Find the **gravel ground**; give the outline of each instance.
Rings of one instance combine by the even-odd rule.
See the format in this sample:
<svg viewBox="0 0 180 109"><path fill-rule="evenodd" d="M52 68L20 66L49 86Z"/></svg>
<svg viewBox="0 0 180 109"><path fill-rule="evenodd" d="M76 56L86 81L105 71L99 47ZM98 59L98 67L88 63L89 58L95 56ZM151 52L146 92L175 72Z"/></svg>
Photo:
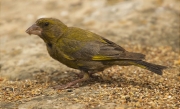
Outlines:
<svg viewBox="0 0 180 109"><path fill-rule="evenodd" d="M110 109L143 108L180 108L180 25L180 0L147 0L146 2L143 0L73 0L33 0L29 1L23 0L16 0L16 3L12 0L1 0L0 3L0 35L0 108L7 109L17 108L22 109L40 108L45 109ZM37 36L30 36L24 31L40 17L53 17L59 19L69 26L74 26L89 30L101 35L104 37L113 41L130 51L138 52L146 54L146 61L167 66L168 66L168 69L164 70L164 74L161 76L154 74L152 72L133 66L114 66L94 75L97 78L92 78L88 81L78 84L80 87L71 88L64 90L55 90L51 87L58 84L64 84L78 78L76 74L80 72L78 71L67 67L54 60L48 55L44 42Z"/></svg>

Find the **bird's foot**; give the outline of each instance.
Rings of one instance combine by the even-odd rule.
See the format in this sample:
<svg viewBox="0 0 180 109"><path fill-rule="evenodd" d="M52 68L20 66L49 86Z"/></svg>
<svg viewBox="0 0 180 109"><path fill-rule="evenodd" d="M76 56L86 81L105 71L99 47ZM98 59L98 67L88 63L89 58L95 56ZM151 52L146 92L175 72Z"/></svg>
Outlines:
<svg viewBox="0 0 180 109"><path fill-rule="evenodd" d="M59 90L66 89L70 87L72 87L78 83L85 81L89 79L89 74L88 73L84 73L83 77L79 79L75 80L64 85L59 85L52 87L55 89Z"/></svg>

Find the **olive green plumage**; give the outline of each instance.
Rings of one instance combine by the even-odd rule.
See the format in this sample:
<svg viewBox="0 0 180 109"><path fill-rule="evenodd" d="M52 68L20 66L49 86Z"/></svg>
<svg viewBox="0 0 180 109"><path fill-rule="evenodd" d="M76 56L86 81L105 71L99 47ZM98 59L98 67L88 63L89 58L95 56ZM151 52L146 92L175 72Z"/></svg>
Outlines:
<svg viewBox="0 0 180 109"><path fill-rule="evenodd" d="M96 34L89 31L74 27L68 27L59 20L54 18L42 18L37 20L35 26L32 28L31 26L27 31L27 33L31 34L35 34L40 36L43 39L47 46L47 49L51 57L68 66L72 68L79 69L85 72L91 71L92 72L103 71L104 69L113 65L134 65L151 71L155 73L160 75L162 74L162 70L167 67L159 65L152 64L144 61L145 55L138 53L134 53L126 51L125 49L118 45Z"/></svg>

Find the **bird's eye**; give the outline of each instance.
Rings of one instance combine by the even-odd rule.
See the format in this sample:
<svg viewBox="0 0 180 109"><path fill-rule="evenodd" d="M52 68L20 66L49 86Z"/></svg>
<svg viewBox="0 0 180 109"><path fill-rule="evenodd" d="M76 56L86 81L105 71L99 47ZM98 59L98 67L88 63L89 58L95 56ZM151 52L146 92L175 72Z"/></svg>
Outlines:
<svg viewBox="0 0 180 109"><path fill-rule="evenodd" d="M44 26L48 26L49 24L50 23L46 22L45 21Z"/></svg>

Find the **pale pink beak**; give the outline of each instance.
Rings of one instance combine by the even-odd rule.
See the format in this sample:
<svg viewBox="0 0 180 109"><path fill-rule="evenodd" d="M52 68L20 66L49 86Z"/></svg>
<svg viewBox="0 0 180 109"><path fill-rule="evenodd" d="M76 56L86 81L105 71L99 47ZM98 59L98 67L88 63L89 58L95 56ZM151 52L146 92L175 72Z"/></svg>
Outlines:
<svg viewBox="0 0 180 109"><path fill-rule="evenodd" d="M29 27L26 31L26 34L27 32L30 36L32 34L40 36L42 31L42 28L41 28L35 24L33 24L33 25Z"/></svg>

